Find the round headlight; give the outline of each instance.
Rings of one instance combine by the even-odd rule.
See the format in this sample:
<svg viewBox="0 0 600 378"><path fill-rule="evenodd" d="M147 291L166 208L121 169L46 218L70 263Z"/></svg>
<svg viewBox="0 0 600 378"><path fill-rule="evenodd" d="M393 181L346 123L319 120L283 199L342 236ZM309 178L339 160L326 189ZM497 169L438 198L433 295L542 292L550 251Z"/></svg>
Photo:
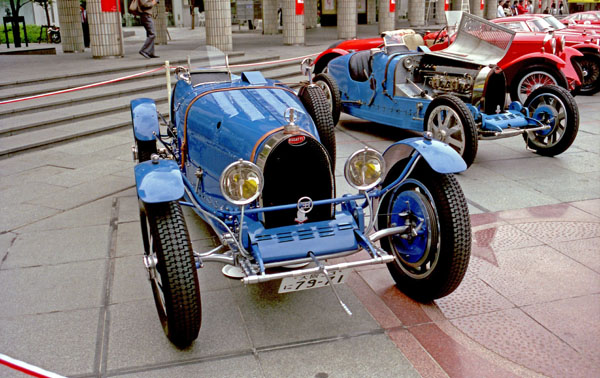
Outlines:
<svg viewBox="0 0 600 378"><path fill-rule="evenodd" d="M552 54L556 54L556 40L554 37L551 41Z"/></svg>
<svg viewBox="0 0 600 378"><path fill-rule="evenodd" d="M382 180L385 169L385 163L382 155L376 150L365 147L364 149L357 151L349 157L345 164L344 171L345 177L348 183L353 187L359 190L368 190L376 186Z"/></svg>
<svg viewBox="0 0 600 378"><path fill-rule="evenodd" d="M240 159L226 167L220 178L220 185L221 191L227 201L236 205L245 205L250 203L257 199L261 193L264 181L263 175L259 167L248 161Z"/></svg>

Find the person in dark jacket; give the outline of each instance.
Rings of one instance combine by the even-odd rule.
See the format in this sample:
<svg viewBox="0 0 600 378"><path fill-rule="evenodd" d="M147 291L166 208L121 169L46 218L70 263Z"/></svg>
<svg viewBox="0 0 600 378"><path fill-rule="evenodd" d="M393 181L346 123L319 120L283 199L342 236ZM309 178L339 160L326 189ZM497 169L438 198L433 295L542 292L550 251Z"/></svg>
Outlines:
<svg viewBox="0 0 600 378"><path fill-rule="evenodd" d="M157 58L160 56L154 55L155 49L155 42L156 34L153 21L152 11L153 7L157 4L158 0L139 0L139 10L140 20L146 31L146 40L139 53L143 56L148 59L153 58Z"/></svg>

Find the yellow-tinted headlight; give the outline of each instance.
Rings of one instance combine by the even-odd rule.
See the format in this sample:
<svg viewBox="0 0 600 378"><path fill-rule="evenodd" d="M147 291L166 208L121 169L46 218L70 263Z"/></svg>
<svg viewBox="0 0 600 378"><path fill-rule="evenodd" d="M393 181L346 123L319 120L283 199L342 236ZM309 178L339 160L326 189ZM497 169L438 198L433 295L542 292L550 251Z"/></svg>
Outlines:
<svg viewBox="0 0 600 378"><path fill-rule="evenodd" d="M226 200L236 205L245 205L250 203L257 199L261 193L263 186L264 179L261 170L255 164L241 159L229 165L222 173L220 179L220 185L221 191Z"/></svg>
<svg viewBox="0 0 600 378"><path fill-rule="evenodd" d="M378 151L365 147L365 148L356 152L349 157L345 164L344 171L346 179L351 186L359 190L367 190L373 188L382 180L385 169L385 163L383 157Z"/></svg>

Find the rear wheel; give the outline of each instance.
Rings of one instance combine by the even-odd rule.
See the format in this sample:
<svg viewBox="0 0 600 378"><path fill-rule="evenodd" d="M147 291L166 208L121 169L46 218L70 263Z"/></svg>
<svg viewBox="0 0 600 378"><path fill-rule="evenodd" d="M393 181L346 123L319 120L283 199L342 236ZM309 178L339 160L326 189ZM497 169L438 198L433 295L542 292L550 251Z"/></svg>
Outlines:
<svg viewBox="0 0 600 378"><path fill-rule="evenodd" d="M468 166L472 164L476 156L478 147L477 132L477 127L471 113L464 103L458 97L451 95L441 95L433 100L429 105L425 114L424 123L426 130L432 132L434 138L439 140L449 145L460 154Z"/></svg>
<svg viewBox="0 0 600 378"><path fill-rule="evenodd" d="M335 171L336 151L336 142L333 119L329 107L327 99L321 88L315 85L308 85L301 88L299 92L299 96L302 103L313 120L318 131L320 140L323 145L329 154L331 159L332 171Z"/></svg>
<svg viewBox="0 0 600 378"><path fill-rule="evenodd" d="M389 227L408 226L407 231L381 240L382 248L395 256L395 260L388 264L388 268L398 288L411 297L420 301L428 301L448 295L458 287L467 270L471 248L471 232L469 216L466 200L458 182L452 174L437 174L424 164L414 174L391 193L389 199L383 203L381 208L386 213L379 215L379 225Z"/></svg>
<svg viewBox="0 0 600 378"><path fill-rule="evenodd" d="M544 65L535 65L520 71L519 71L511 81L510 89L511 99L514 101L519 101L523 104L528 96L541 86L553 85L557 86L566 87L567 85L564 75L552 67Z"/></svg>
<svg viewBox="0 0 600 378"><path fill-rule="evenodd" d="M313 82L322 89L328 102L332 116L333 120L334 127L336 126L339 120L341 111L341 97L340 93L339 88L335 80L329 75L325 73L322 73L315 76Z"/></svg>
<svg viewBox="0 0 600 378"><path fill-rule="evenodd" d="M578 109L574 99L566 89L555 86L549 86L536 89L527 99L524 105L529 111L530 116L545 125L550 126L550 129L533 132L528 132L524 135L528 147L532 149L538 154L546 156L555 156L567 150L574 141L578 131L579 121Z"/></svg>
<svg viewBox="0 0 600 378"><path fill-rule="evenodd" d="M149 254L145 256L146 262L150 275L150 280L156 307L164 332L172 343L181 348L189 346L197 337L201 326L201 310L200 291L190 239L179 202L173 201L166 203L146 205L146 213L141 215L143 226L147 225L150 233L149 248Z"/></svg>
<svg viewBox="0 0 600 378"><path fill-rule="evenodd" d="M576 58L582 70L582 84L579 90L579 94L584 95L592 95L600 91L600 53L584 52L584 56Z"/></svg>

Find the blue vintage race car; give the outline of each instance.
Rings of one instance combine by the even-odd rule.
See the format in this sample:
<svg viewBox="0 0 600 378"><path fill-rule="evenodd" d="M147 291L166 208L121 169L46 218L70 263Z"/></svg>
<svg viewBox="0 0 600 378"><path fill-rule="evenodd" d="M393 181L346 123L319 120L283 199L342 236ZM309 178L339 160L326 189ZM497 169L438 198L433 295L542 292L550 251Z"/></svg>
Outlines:
<svg viewBox="0 0 600 378"><path fill-rule="evenodd" d="M207 50L203 62L211 66L207 68L178 67L176 71L178 79L172 92L170 122L160 127L154 100L144 98L131 101L134 145L136 187L139 200L144 257L160 320L169 339L177 346L185 347L197 338L201 324L200 290L196 270L206 262L224 263L223 274L249 285L279 279L281 293L325 286L341 283L352 268L373 264L386 264L399 288L414 298L426 301L449 294L459 285L467 269L471 245L470 222L466 200L453 173L466 169L465 163L454 150L429 136L412 138L393 144L382 154L368 147L358 150L347 159L344 167L345 179L357 190L355 194L336 195L334 172L336 152L334 125L325 95L317 85L305 83L297 92L280 83L265 79L260 72L245 72L234 76L224 63L214 63L218 52ZM220 243L213 250L202 252L193 250L181 206L190 206L216 233ZM347 256L365 249L370 257L350 262L327 264L329 259Z"/></svg>
<svg viewBox="0 0 600 378"><path fill-rule="evenodd" d="M434 138L448 143L463 157L468 166L475 160L479 141L523 135L529 148L542 155L553 156L566 151L576 138L579 122L578 110L573 98L568 91L556 86L545 86L535 89L523 103L513 102L506 106L506 81L504 73L496 64L505 56L516 32L464 12L454 43L444 50L432 52L424 45L420 36L406 30L384 33L383 47L343 55L330 61L324 73L317 74L312 80L323 89L329 101L334 120L338 120L340 111L366 120L410 130L432 132ZM415 37L421 39L417 50L407 48L415 44Z"/></svg>

